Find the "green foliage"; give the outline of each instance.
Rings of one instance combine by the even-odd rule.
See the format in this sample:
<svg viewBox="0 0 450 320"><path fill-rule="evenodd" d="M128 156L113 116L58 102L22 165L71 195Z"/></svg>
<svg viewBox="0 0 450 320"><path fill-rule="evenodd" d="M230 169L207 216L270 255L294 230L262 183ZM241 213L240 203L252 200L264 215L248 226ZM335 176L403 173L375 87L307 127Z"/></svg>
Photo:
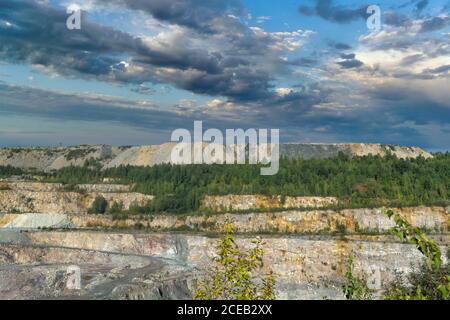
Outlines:
<svg viewBox="0 0 450 320"><path fill-rule="evenodd" d="M341 237L345 237L345 236L347 233L347 229L345 224L344 223L340 223L338 220L336 223L336 229L337 235L338 233Z"/></svg>
<svg viewBox="0 0 450 320"><path fill-rule="evenodd" d="M442 300L440 299L449 300L450 284L450 265L448 264L442 267L438 270L430 270L426 264L422 264L420 268L416 268L405 278L403 274L398 274L393 282L388 285L384 293L383 298L391 300Z"/></svg>
<svg viewBox="0 0 450 320"><path fill-rule="evenodd" d="M260 194L272 196L281 195L283 199L287 196L334 196L341 199L344 207L406 206L419 205L450 205L450 154L435 154L434 158L400 159L393 156L382 157L376 156L354 157L350 158L343 155L329 159L281 159L279 174L272 176L261 176L259 165L177 165L163 164L150 167L141 167L123 166L102 171L95 167L95 163L88 163L83 167L66 167L47 176L49 181L77 184L82 183L99 183L105 178L112 178L119 183L133 184L136 192L155 195L154 204L144 209L149 213L156 212L184 213L200 211L200 199L207 195L242 194Z"/></svg>
<svg viewBox="0 0 450 320"><path fill-rule="evenodd" d="M113 203L108 210L108 213L111 214L118 214L123 213L124 209L124 207L123 202L119 201L119 202L114 201Z"/></svg>
<svg viewBox="0 0 450 320"><path fill-rule="evenodd" d="M88 213L95 214L103 214L106 212L107 206L107 202L105 198L102 196L100 195L96 197L91 207L88 211Z"/></svg>
<svg viewBox="0 0 450 320"><path fill-rule="evenodd" d="M8 165L9 166L0 166L0 177L9 177L13 175L23 175L24 173L24 171L22 169L13 167Z"/></svg>
<svg viewBox="0 0 450 320"><path fill-rule="evenodd" d="M391 210L387 210L385 214L395 221L395 225L389 231L403 241L416 245L418 250L422 253L425 258L425 262L420 268L410 273L405 281L401 274L397 275L395 280L386 289L382 298L389 300L446 300L450 299L450 264L443 265L440 249L436 242L428 237L420 228L412 226L402 217ZM347 299L370 299L372 298L367 287L366 281L362 278L358 278L353 275L353 259L350 255L346 275L347 283L342 289Z"/></svg>
<svg viewBox="0 0 450 320"><path fill-rule="evenodd" d="M431 239L419 228L411 226L405 219L391 210L387 210L385 213L388 217L394 219L396 225L389 231L404 241L416 245L418 249L425 257L425 263L420 269L413 272L408 276L408 280L406 285L399 276L386 290L384 294L384 299L397 300L448 300L450 297L450 264L443 265L440 248L435 241Z"/></svg>
<svg viewBox="0 0 450 320"><path fill-rule="evenodd" d="M345 296L349 300L372 300L372 295L370 291L364 278L359 278L354 275L353 267L353 256L349 256L348 260L347 269L346 274L345 272L346 283L343 287L342 290Z"/></svg>
<svg viewBox="0 0 450 320"><path fill-rule="evenodd" d="M236 243L232 229L227 223L225 236L219 242L217 248L217 257L213 261L214 265L213 269L203 279L199 279L196 286L195 299L202 300L272 300L276 299L275 290L276 279L272 272L267 275L261 275L260 269L263 267L262 259L263 255L262 243L260 239L253 240L254 247L246 252L241 250Z"/></svg>
<svg viewBox="0 0 450 320"><path fill-rule="evenodd" d="M430 271L440 269L442 263L441 252L439 247L434 240L430 239L419 227L414 227L405 220L402 216L398 214L394 214L393 210L388 210L384 213L390 218L392 218L395 222L395 226L390 229L390 233L397 236L400 240L408 242L413 244L417 246L418 250L426 257L426 263Z"/></svg>

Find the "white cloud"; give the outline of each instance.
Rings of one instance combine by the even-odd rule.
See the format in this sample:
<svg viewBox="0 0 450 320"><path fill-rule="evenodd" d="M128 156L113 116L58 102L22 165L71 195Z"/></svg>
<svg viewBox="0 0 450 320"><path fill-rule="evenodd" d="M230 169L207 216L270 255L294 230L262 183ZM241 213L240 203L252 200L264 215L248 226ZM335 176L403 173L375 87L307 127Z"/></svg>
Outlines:
<svg viewBox="0 0 450 320"><path fill-rule="evenodd" d="M297 50L304 44L306 39L315 34L315 32L308 30L299 30L291 32L268 32L263 29L259 27L250 27L256 37L260 39L267 39L267 41L270 41L270 46L273 50L278 51L287 51L292 52Z"/></svg>
<svg viewBox="0 0 450 320"><path fill-rule="evenodd" d="M213 99L209 101L208 101L206 105L208 109L217 109L232 110L235 108L235 104L230 102L224 101L220 99Z"/></svg>
<svg viewBox="0 0 450 320"><path fill-rule="evenodd" d="M275 90L278 96L283 96L293 93L293 89L289 88L281 87L280 88L276 88L276 90Z"/></svg>
<svg viewBox="0 0 450 320"><path fill-rule="evenodd" d="M259 24L261 24L272 19L270 16L260 16L256 18L256 22Z"/></svg>

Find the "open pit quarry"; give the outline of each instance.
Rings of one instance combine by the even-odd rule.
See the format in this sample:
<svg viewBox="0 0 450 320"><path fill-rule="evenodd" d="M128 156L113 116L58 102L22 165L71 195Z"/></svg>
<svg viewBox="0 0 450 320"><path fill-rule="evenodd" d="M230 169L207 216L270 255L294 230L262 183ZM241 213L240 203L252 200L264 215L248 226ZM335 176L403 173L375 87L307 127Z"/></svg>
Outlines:
<svg viewBox="0 0 450 320"><path fill-rule="evenodd" d="M0 299L191 299L196 278L211 267L211 261L215 253L215 245L226 221L237 231L238 244L243 248L250 248L252 239L259 235L264 241L264 272L274 271L277 279L277 294L279 299L344 299L341 290L349 254L354 256L355 272L366 277L370 288L377 294L400 272L408 273L422 262L421 253L412 245L403 243L387 233L393 223L382 212L382 208L333 210L326 208L339 202L335 197L293 197L280 202L280 198L251 195L210 196L204 198L201 206L208 209L208 214L182 215L117 216L86 213L96 195L103 195L108 202L122 201L126 207L136 202L152 201L152 196L131 192L129 186L112 184L78 185L77 192L66 192L62 184L4 180L0 184ZM449 207L393 208L414 225L423 228L436 240L444 254L449 248ZM80 269L81 287L73 289L67 286L72 265ZM279 209L264 212L262 208ZM233 210L245 210L239 214Z"/></svg>
<svg viewBox="0 0 450 320"><path fill-rule="evenodd" d="M153 196L133 192L132 186L111 183L75 185L68 190L64 184L39 182L39 177L31 177L34 181L13 177L0 181L0 299L192 299L195 280L210 268L215 254L215 246L226 222L237 232L237 241L242 248L250 248L255 237L263 238L264 260L263 272L273 271L277 280L277 298L282 299L344 299L341 291L348 257L353 254L356 274L366 277L370 288L378 295L399 271L407 274L422 262L420 252L412 245L403 243L387 233L393 224L383 213L381 208L336 210L341 201L334 197L292 197L248 195L205 196L200 203L204 213L178 215L158 214L149 215L107 214L88 214L96 196L102 196L107 202L108 209L115 203L121 203L125 212L133 205L141 206L153 200ZM99 146L86 146L51 148L0 148L0 165L16 167L32 172L48 172L70 166L83 166L87 160L94 160L104 169L123 165L150 166L170 162L170 155L175 143L161 145L129 147ZM281 156L306 159L334 157L341 152L350 156L381 155L393 154L400 158L433 157L421 148L362 144L308 144L292 143L279 145ZM441 247L443 253L447 252L450 243L448 207L422 207L392 208L411 223L424 229ZM81 282L79 286L71 286L73 268L80 270Z"/></svg>

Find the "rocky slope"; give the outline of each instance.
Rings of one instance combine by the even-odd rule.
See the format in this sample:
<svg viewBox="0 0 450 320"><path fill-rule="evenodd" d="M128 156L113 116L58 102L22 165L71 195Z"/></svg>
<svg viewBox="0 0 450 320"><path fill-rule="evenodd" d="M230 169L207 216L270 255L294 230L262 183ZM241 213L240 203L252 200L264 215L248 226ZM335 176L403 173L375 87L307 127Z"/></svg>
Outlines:
<svg viewBox="0 0 450 320"><path fill-rule="evenodd" d="M260 195L234 195L212 196L206 196L201 203L201 208L209 209L215 212L232 211L236 211L272 209L278 209L285 208L283 209L302 208L320 208L338 204L338 199L335 197L292 197L288 196L284 197L278 196L273 197Z"/></svg>
<svg viewBox="0 0 450 320"><path fill-rule="evenodd" d="M394 223L384 215L381 208L333 210L318 208L336 203L336 198L298 197L232 196L206 197L202 205L210 210L232 209L249 211L245 213L227 213L180 215L118 216L85 214L96 195L103 195L109 202L122 201L127 208L133 201L143 204L153 197L131 192L129 186L112 184L80 185L76 188L79 192L67 192L63 184L17 181L1 181L0 187L0 220L0 299L63 299L74 298L97 299L191 299L195 280L210 268L219 234L227 221L238 232L237 241L242 248L249 249L255 236L261 237L264 244L264 272L274 271L277 279L277 296L281 299L342 299L341 287L349 254L354 256L356 274L366 277L370 288L379 294L384 286L391 282L397 272L408 273L423 260L416 246L403 243L386 233ZM425 207L393 208L413 225L423 228L440 246L443 253L448 252L450 245L449 222L449 207ZM70 289L67 284L71 276L69 272L75 266L81 270L81 289ZM263 208L282 209L276 212L251 212ZM290 206L305 208L289 210Z"/></svg>
<svg viewBox="0 0 450 320"><path fill-rule="evenodd" d="M171 163L170 156L175 143L166 143L161 145L147 146L119 147L101 145L48 148L6 148L0 149L0 165L8 165L25 169L34 169L40 171L49 171L73 165L80 166L87 160L92 158L98 161L104 168L115 167L122 165L149 166L164 163ZM280 155L292 158L323 158L336 156L340 152L352 156L362 156L371 154L384 156L390 153L400 158L411 158L422 156L426 158L431 157L429 153L417 147L407 147L373 144L313 144L289 143L280 145Z"/></svg>
<svg viewBox="0 0 450 320"><path fill-rule="evenodd" d="M387 233L394 223L385 216L380 208L372 209L316 210L309 209L304 211L293 210L270 213L266 212L238 214L178 215L168 215L130 216L118 219L109 215L77 214L38 214L34 213L24 214L0 214L0 229L4 228L11 229L63 228L82 229L130 229L145 228L152 231L168 231L185 230L207 232L222 232L224 223L228 222L236 232L258 234L353 234L380 234ZM398 208L393 209L413 225L420 227L429 232L438 234L449 232L449 208L441 207L425 207Z"/></svg>
<svg viewBox="0 0 450 320"><path fill-rule="evenodd" d="M36 298L65 297L75 295L87 298L150 299L191 298L193 279L209 268L214 254L217 239L198 234L140 233L66 232L31 232L13 235L0 232L0 298L19 298L24 296ZM334 299L343 298L340 290L348 256L353 254L355 262L355 273L366 276L370 287L377 292L394 279L395 273L401 271L408 273L414 265L421 263L420 252L412 245L401 243L389 236L355 236L346 238L301 236L282 237L276 236L263 236L264 246L264 272L274 271L277 278L278 297L284 299L322 299L326 297ZM65 275L64 271L71 263L80 266L82 277L82 289L69 291L64 287ZM448 234L435 237L444 253L448 248L449 240ZM253 239L244 236L238 238L238 244L243 248L251 248ZM33 286L27 284L32 280Z"/></svg>
<svg viewBox="0 0 450 320"><path fill-rule="evenodd" d="M132 204L142 206L153 199L153 196L131 192L131 185L109 184L83 184L71 186L74 191L66 191L66 186L59 183L52 183L17 181L0 181L0 213L65 213L69 214L86 213L97 196L105 197L110 207L114 202L123 204L123 209L128 210ZM259 195L229 195L227 196L206 196L202 202L203 209L216 212L221 211L235 211L265 209L320 208L338 204L337 198L331 197L284 197L271 197Z"/></svg>
<svg viewBox="0 0 450 320"><path fill-rule="evenodd" d="M101 196L106 199L109 207L115 202L123 204L123 209L128 210L132 204L143 206L154 197L150 195L145 195L138 193L116 193L94 192L83 193L73 192L44 192L26 191L4 190L0 192L0 212L36 213L85 213L91 208L94 201L97 196Z"/></svg>

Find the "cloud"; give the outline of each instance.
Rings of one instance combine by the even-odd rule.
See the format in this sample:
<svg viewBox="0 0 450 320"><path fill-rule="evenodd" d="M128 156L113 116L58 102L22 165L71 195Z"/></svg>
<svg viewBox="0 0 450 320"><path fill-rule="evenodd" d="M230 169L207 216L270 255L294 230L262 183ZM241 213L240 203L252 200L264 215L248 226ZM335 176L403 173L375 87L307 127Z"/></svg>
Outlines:
<svg viewBox="0 0 450 320"><path fill-rule="evenodd" d="M414 19L405 15L395 11L389 10L384 13L384 23L389 26L402 27L415 34L420 33L424 33L436 31L446 28L450 25L450 17L447 12L442 14L438 16L432 16L422 17Z"/></svg>
<svg viewBox="0 0 450 320"><path fill-rule="evenodd" d="M344 59L353 59L355 58L355 54L353 53L349 53L351 54L341 54L341 58Z"/></svg>
<svg viewBox="0 0 450 320"><path fill-rule="evenodd" d="M172 23L163 31L153 36L136 36L94 23L84 19L81 30L68 30L65 26L67 15L64 11L28 0L5 0L0 13L0 20L9 21L13 26L0 32L0 57L11 63L27 63L48 74L100 80L139 87L148 83L167 83L179 88L199 94L223 96L236 101L246 101L254 99L265 99L276 94L271 83L278 77L290 73L292 64L285 56L299 49L314 32L307 30L299 30L291 32L269 32L259 27L249 27L225 13L239 9L237 1L202 1L198 0L176 1L167 6L165 1L95 1L102 5L113 4L148 13L158 19Z"/></svg>
<svg viewBox="0 0 450 320"><path fill-rule="evenodd" d="M0 55L4 61L15 63L26 63L43 67L49 71L53 71L65 75L83 75L87 77L93 77L106 78L115 76L111 66L119 64L122 60L116 57L124 52L133 51L137 47L141 46L140 41L127 34L83 20L83 30L80 32L68 30L65 25L68 16L62 11L30 1L12 1L4 0L0 12L0 19L10 22L13 26L4 30L0 33ZM102 39L102 41L95 41L95 39Z"/></svg>
<svg viewBox="0 0 450 320"><path fill-rule="evenodd" d="M269 16L260 16L256 17L256 22L259 24L261 24L271 20L272 18Z"/></svg>
<svg viewBox="0 0 450 320"><path fill-rule="evenodd" d="M364 65L365 64L361 61L355 58L357 56L353 53L349 53L351 54L341 54L341 56L340 56L343 60L336 62L343 68L349 69L354 68L358 68Z"/></svg>
<svg viewBox="0 0 450 320"><path fill-rule="evenodd" d="M144 12L151 15L158 20L198 30L202 32L215 32L214 22L220 19L234 19L234 17L242 16L245 12L239 0L171 0L170 4L165 0L94 0L97 4L109 5L114 4L123 7Z"/></svg>
<svg viewBox="0 0 450 320"><path fill-rule="evenodd" d="M26 86L10 85L0 81L0 97L2 101L2 107L0 111L3 115L23 115L62 121L77 121L97 123L116 122L137 128L160 130L170 130L174 128L182 127L192 122L201 114L201 110L188 113L178 113L175 108L161 109L157 104L150 100L135 100L114 96L102 95L94 93L73 93L54 90L45 90ZM215 121L213 117L201 116L206 120ZM220 119L220 123L227 124L227 119Z"/></svg>
<svg viewBox="0 0 450 320"><path fill-rule="evenodd" d="M332 48L339 50L348 50L353 49L351 48L353 47L348 44L340 42L336 42L330 41L332 42L328 42L328 45Z"/></svg>
<svg viewBox="0 0 450 320"><path fill-rule="evenodd" d="M382 31L362 36L351 44L324 40L326 47L302 51L303 45L316 34L308 29L283 32L268 31L260 25L249 27L245 12L236 1L175 0L172 7L161 1L94 0L92 4L106 10L111 6L118 6L142 17L157 20L162 26L147 34L133 34L95 23L85 18L80 31L69 31L64 27L67 15L63 9L25 0L3 0L0 12L0 59L9 63L30 65L38 71L67 78L92 79L129 87L132 91L143 94L140 100L87 93L79 94L0 84L1 113L8 116L50 119L55 122L73 121L94 128L111 122L139 130L167 131L173 128L190 127L194 119L203 119L212 127L242 127L281 128L283 139L309 141L357 141L414 144L433 147L439 144L427 132L442 134L449 129L449 102L448 89L450 48L448 39L430 31L443 26L428 15L414 18L392 13L384 15L387 22ZM317 1L304 12L338 23L346 23L362 18L362 8L350 8L337 5L332 1ZM154 87L180 88L188 91L178 101L159 106ZM449 142L440 137L439 145L446 146ZM437 17L445 20L447 16L443 13ZM194 94L206 95L200 98Z"/></svg>
<svg viewBox="0 0 450 320"><path fill-rule="evenodd" d="M315 4L314 6L307 6L301 5L299 8L299 12L304 15L309 16L318 16L326 20L337 23L349 23L359 19L367 19L367 12L366 12L368 5L362 5L355 9L337 5L334 5L332 0L314 0Z"/></svg>
<svg viewBox="0 0 450 320"><path fill-rule="evenodd" d="M391 10L389 10L384 12L383 17L384 15L384 23L391 26L403 26L407 25L411 21L409 17L398 12Z"/></svg>
<svg viewBox="0 0 450 320"><path fill-rule="evenodd" d="M433 17L423 20L421 24L420 32L430 32L446 28L446 27L450 26L450 15L445 15L447 16L441 16Z"/></svg>
<svg viewBox="0 0 450 320"><path fill-rule="evenodd" d="M450 70L450 64L446 64L448 65L443 65L432 69L428 69L424 70L424 73L441 74L448 74L448 73Z"/></svg>

